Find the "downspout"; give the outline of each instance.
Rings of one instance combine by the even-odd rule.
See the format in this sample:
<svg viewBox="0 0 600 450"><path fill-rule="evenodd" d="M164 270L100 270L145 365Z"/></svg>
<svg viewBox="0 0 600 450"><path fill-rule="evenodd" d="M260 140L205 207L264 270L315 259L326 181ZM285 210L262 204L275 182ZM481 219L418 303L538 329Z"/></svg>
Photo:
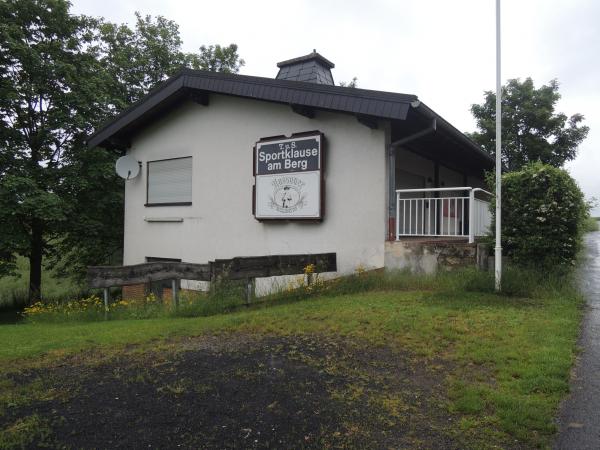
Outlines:
<svg viewBox="0 0 600 450"><path fill-rule="evenodd" d="M388 177L389 183L388 187L389 197L389 204L388 236L389 240L396 240L396 235L395 231L396 227L396 184L395 180L396 164L396 152L399 147L436 131L437 127L437 119L433 117L429 126L424 129L393 142L389 145L388 154L389 175ZM411 107L417 109L420 105L420 101L417 100L411 103Z"/></svg>

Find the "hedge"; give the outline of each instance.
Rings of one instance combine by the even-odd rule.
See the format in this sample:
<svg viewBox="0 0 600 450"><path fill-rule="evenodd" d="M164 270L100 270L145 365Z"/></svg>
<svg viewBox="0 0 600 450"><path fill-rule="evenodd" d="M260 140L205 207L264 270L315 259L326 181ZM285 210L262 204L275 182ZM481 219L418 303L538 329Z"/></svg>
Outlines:
<svg viewBox="0 0 600 450"><path fill-rule="evenodd" d="M553 269L574 265L582 240L581 238L585 220L588 216L588 207L582 192L573 178L563 169L536 162L525 166L520 170L502 175L502 243L504 254L512 258L513 262L519 265L544 269Z"/></svg>

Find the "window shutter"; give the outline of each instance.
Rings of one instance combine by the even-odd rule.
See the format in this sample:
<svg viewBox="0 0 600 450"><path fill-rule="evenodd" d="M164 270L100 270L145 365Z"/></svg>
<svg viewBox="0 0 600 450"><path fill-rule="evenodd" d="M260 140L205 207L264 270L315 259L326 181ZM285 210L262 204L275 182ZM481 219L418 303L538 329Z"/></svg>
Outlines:
<svg viewBox="0 0 600 450"><path fill-rule="evenodd" d="M148 163L148 198L147 200L149 204L173 203L183 203L192 201L192 157L187 157L168 160L152 161Z"/></svg>

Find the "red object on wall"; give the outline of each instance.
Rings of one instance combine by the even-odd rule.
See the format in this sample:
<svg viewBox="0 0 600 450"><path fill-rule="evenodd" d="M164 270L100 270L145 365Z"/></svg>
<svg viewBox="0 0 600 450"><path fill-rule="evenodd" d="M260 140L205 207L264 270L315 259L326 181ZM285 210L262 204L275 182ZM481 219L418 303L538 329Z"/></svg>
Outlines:
<svg viewBox="0 0 600 450"><path fill-rule="evenodd" d="M141 300L145 298L146 292L146 286L143 284L133 285L123 286L122 291L122 295L123 299L132 300Z"/></svg>
<svg viewBox="0 0 600 450"><path fill-rule="evenodd" d="M389 217L388 224L388 240L393 242L396 238L395 234L396 230L396 218L394 217Z"/></svg>
<svg viewBox="0 0 600 450"><path fill-rule="evenodd" d="M456 204L456 200L455 202L453 202L449 199L442 199L443 209L443 216L446 217L450 217L455 218L457 217L455 208Z"/></svg>

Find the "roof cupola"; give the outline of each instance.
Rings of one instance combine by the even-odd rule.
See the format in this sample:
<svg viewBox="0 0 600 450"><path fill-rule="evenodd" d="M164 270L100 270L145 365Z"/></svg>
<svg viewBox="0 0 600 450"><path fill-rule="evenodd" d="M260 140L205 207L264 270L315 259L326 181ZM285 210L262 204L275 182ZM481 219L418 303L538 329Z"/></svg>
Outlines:
<svg viewBox="0 0 600 450"><path fill-rule="evenodd" d="M307 82L330 85L334 85L331 69L335 67L333 63L325 58L314 50L310 54L277 63L279 70L276 79L290 80Z"/></svg>

